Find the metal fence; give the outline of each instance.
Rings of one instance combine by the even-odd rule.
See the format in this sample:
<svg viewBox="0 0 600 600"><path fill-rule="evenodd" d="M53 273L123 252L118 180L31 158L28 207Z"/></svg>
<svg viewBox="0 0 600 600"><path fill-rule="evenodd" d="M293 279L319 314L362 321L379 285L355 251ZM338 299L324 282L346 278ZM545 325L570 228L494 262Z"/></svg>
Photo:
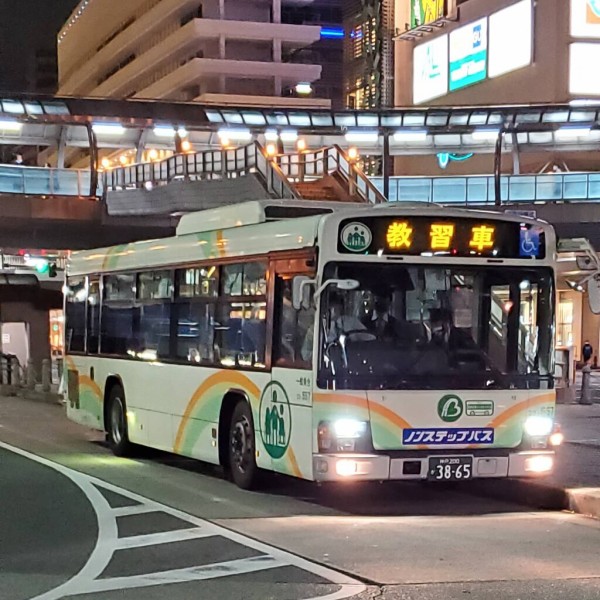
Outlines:
<svg viewBox="0 0 600 600"><path fill-rule="evenodd" d="M37 195L42 196L71 196L90 197L90 179L91 175L89 170L63 169L36 167L27 167L16 165L0 165L0 193ZM100 196L103 191L99 188L96 195Z"/></svg>
<svg viewBox="0 0 600 600"><path fill-rule="evenodd" d="M495 203L494 176L473 175L458 177L391 177L390 183L389 201L414 201L433 202L443 204L491 204ZM501 181L501 199L503 203L533 202L540 201L600 201L600 173L553 173L551 174L502 176ZM373 177L372 180L379 190L383 190L383 177Z"/></svg>

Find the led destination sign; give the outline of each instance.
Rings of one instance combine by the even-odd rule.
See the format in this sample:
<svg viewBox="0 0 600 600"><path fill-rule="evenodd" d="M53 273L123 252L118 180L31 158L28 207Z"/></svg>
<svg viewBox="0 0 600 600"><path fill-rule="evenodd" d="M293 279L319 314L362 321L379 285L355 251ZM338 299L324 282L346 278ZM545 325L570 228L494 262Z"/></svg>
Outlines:
<svg viewBox="0 0 600 600"><path fill-rule="evenodd" d="M521 224L514 222L490 221L465 218L457 219L422 217L366 217L358 219L347 219L340 224L338 240L338 251L345 254L424 255L445 255L459 257L528 258L545 258L544 236L541 228L527 224Z"/></svg>

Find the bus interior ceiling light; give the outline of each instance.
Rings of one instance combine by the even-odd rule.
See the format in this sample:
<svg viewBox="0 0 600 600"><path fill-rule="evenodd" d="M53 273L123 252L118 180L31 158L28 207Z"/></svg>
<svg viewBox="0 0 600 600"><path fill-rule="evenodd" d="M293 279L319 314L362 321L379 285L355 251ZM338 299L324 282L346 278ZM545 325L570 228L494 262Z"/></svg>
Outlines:
<svg viewBox="0 0 600 600"><path fill-rule="evenodd" d="M11 120L0 120L0 130L9 131L21 131L23 124L17 121Z"/></svg>
<svg viewBox="0 0 600 600"><path fill-rule="evenodd" d="M499 134L499 130L491 128L483 128L479 129L475 129L471 135L474 140L483 141L487 141L496 140Z"/></svg>
<svg viewBox="0 0 600 600"><path fill-rule="evenodd" d="M321 38L328 39L343 39L345 36L344 29L337 27L321 27Z"/></svg>
<svg viewBox="0 0 600 600"><path fill-rule="evenodd" d="M124 133L125 129L122 125L118 124L104 123L97 123L92 125L93 131L98 134L113 135L120 135Z"/></svg>
<svg viewBox="0 0 600 600"><path fill-rule="evenodd" d="M426 130L413 130L408 129L404 130L397 130L393 135L393 140L399 142L421 142L426 141L428 133Z"/></svg>
<svg viewBox="0 0 600 600"><path fill-rule="evenodd" d="M580 137L584 137L589 135L591 131L591 127L570 127L566 126L562 127L555 131L555 137L558 139L571 139Z"/></svg>
<svg viewBox="0 0 600 600"><path fill-rule="evenodd" d="M218 130L218 135L220 139L225 138L229 140L244 141L249 141L252 137L250 130L245 128L222 128Z"/></svg>
<svg viewBox="0 0 600 600"><path fill-rule="evenodd" d="M353 143L376 143L379 138L379 132L375 130L349 130L345 135L346 141Z"/></svg>

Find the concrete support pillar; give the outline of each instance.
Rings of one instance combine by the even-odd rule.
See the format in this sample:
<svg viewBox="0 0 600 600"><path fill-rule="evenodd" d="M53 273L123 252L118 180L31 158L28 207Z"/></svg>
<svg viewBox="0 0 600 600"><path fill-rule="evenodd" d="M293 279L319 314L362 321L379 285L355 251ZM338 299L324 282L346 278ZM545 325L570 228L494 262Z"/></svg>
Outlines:
<svg viewBox="0 0 600 600"><path fill-rule="evenodd" d="M35 389L36 380L36 376L34 362L30 359L27 364L26 381L26 385L28 389L33 390Z"/></svg>
<svg viewBox="0 0 600 600"><path fill-rule="evenodd" d="M585 364L585 365L582 369L582 382L580 404L587 405L592 405L592 392L590 384L591 372L591 367L589 364Z"/></svg>
<svg viewBox="0 0 600 600"><path fill-rule="evenodd" d="M51 388L51 363L50 359L42 359L42 370L41 374L42 390L44 392L49 392Z"/></svg>

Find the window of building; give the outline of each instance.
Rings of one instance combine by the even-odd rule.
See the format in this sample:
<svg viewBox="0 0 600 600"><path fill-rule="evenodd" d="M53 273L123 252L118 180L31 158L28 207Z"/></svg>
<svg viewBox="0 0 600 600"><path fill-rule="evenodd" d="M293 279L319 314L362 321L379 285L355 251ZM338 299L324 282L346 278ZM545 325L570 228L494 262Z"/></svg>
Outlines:
<svg viewBox="0 0 600 600"><path fill-rule="evenodd" d="M574 341L573 329L574 317L574 308L573 301L567 297L565 293L560 293L557 314L557 321L556 344L559 347L569 347L573 345Z"/></svg>

